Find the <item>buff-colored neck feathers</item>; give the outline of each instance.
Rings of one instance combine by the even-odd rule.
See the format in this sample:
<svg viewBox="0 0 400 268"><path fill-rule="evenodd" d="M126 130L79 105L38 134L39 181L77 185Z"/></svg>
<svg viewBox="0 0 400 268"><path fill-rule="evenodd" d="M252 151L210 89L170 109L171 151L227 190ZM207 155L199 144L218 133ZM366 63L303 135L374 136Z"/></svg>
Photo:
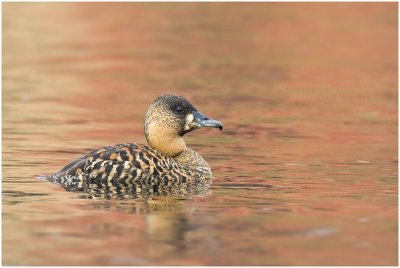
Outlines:
<svg viewBox="0 0 400 268"><path fill-rule="evenodd" d="M155 121L148 124L146 131L146 137L149 144L152 148L158 151L165 156L174 157L180 154L186 150L186 145L182 137L177 134L175 129L164 126L159 124Z"/></svg>

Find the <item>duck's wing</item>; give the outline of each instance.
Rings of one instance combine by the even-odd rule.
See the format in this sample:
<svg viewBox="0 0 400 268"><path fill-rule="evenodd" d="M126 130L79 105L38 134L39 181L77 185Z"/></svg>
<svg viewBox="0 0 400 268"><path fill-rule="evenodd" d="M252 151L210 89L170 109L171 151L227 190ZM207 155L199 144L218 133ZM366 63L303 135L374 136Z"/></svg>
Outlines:
<svg viewBox="0 0 400 268"><path fill-rule="evenodd" d="M164 177L164 174L175 168L176 163L166 158L157 152L146 146L130 143L126 144L120 144L106 147L94 150L89 153L65 166L65 167L48 178L48 180L54 183L58 183L70 186L74 184L74 188L83 186L81 183L102 185L112 183L131 183L140 181L151 184L155 182L159 182Z"/></svg>
<svg viewBox="0 0 400 268"><path fill-rule="evenodd" d="M98 149L96 149L90 152L78 159L68 164L63 168L59 171L55 173L51 176L49 178L53 177L56 175L60 176L63 175L68 175L72 176L77 175L77 171L79 172L78 173L86 168L86 163L88 159L93 158L99 159L100 154L109 150L114 150L119 147L122 147L122 143L114 146L108 146Z"/></svg>

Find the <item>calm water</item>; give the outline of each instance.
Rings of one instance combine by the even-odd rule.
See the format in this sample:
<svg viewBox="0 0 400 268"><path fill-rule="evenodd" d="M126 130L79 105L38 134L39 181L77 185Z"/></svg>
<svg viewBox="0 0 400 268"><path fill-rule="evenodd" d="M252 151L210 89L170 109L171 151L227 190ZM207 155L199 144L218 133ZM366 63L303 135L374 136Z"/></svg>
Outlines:
<svg viewBox="0 0 400 268"><path fill-rule="evenodd" d="M41 4L3 3L3 152L2 157L3 265L351 265L396 265L398 260L397 103L397 3L341 4L195 4ZM56 185L37 180L34 176L50 174L91 149L124 142L145 143L142 118L153 99L164 92L186 96L204 113L224 123L224 131L205 129L190 133L186 139L188 146L200 152L212 167L215 178L210 191L178 191L174 196L143 191L136 199L90 198L90 194L68 192Z"/></svg>

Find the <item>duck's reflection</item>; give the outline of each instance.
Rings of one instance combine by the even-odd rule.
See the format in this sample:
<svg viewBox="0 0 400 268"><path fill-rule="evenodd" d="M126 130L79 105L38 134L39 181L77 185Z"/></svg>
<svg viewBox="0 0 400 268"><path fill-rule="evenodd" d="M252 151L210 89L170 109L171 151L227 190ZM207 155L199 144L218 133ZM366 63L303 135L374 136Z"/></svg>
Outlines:
<svg viewBox="0 0 400 268"><path fill-rule="evenodd" d="M81 197L88 198L99 199L142 199L146 200L162 196L174 197L176 199L189 199L194 196L199 195L207 195L210 190L210 183L194 183L172 182L170 181L166 183L161 182L105 182L95 183L84 180L83 181L71 179L66 182L53 181L53 183L58 184L68 191L75 192L82 192L85 194Z"/></svg>
<svg viewBox="0 0 400 268"><path fill-rule="evenodd" d="M188 216L189 212L185 211L182 211L182 208L179 208L179 202L170 202L166 205L164 201L153 201L153 200L149 202L150 210L153 210L145 216L147 228L146 229L148 235L151 239L160 241L169 242L179 242L184 241L186 232L189 228Z"/></svg>
<svg viewBox="0 0 400 268"><path fill-rule="evenodd" d="M150 200L155 198L164 197L169 197L169 199L190 199L195 196L203 195L207 195L210 191L210 187L206 186L185 184L162 186L164 185L154 185L144 184L136 183L138 184L124 185L114 185L105 187L91 184L86 186L84 191L88 196L88 198L119 199L120 200L133 199Z"/></svg>
<svg viewBox="0 0 400 268"><path fill-rule="evenodd" d="M204 198L212 193L209 186L199 185L182 184L170 186L139 184L133 185L122 185L111 187L99 187L96 185L87 185L81 198L102 199L92 203L92 206L96 209L103 209L121 212L143 217L145 221L145 230L148 239L164 242L169 242L174 243L180 249L184 248L185 235L188 231L193 229L188 219L189 217L196 209L198 202L193 201L192 199Z"/></svg>

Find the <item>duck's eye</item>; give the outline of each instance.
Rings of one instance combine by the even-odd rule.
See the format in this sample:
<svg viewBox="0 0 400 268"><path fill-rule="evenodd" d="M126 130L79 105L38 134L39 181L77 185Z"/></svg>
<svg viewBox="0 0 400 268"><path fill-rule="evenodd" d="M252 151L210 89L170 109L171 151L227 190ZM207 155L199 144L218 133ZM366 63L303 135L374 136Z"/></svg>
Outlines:
<svg viewBox="0 0 400 268"><path fill-rule="evenodd" d="M181 113L183 112L183 107L181 106L176 106L175 109L176 112Z"/></svg>

